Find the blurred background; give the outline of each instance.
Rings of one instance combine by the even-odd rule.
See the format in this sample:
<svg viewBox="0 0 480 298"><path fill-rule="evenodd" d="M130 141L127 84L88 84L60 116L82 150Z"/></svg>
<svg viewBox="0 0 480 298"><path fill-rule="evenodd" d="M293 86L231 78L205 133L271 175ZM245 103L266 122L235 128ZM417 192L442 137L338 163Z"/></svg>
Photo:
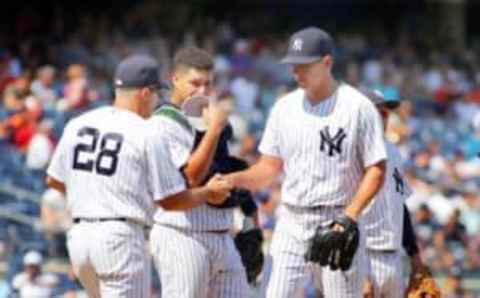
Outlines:
<svg viewBox="0 0 480 298"><path fill-rule="evenodd" d="M16 297L12 290L26 285L21 279L40 270L45 287L28 289L29 297L85 297L71 272L65 245L65 230L71 225L61 194L46 189L44 182L45 169L66 122L86 110L110 103L113 97L112 72L123 57L134 52L148 53L161 61L163 78L168 79L172 54L181 46L196 45L208 50L215 58L216 85L223 99L232 101L236 107L231 119L235 132L233 153L254 163L258 156L256 149L271 106L278 97L296 87L288 70L277 62L285 52L288 34L307 25L319 26L331 32L337 43L335 73L338 78L355 86L381 89L387 97L404 99L388 128L388 137L400 147L406 161L408 178L416 193L408 201L423 257L441 283L447 297L480 297L480 158L480 49L480 2L471 0L321 0L236 0L224 1L202 0L176 1L172 0L140 1L45 1L4 1L0 15L0 297ZM261 224L268 241L276 222L276 210L280 197L280 180L276 185L257 194ZM159 284L155 281L151 297L158 297ZM315 297L314 291L308 286L304 297Z"/></svg>

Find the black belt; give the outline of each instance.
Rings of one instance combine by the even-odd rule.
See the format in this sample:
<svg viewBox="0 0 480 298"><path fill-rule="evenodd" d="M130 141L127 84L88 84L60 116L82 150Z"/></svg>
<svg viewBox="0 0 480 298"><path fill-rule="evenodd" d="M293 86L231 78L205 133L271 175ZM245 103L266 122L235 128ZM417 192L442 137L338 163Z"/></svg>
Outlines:
<svg viewBox="0 0 480 298"><path fill-rule="evenodd" d="M305 206L297 206L285 203L283 203L283 207L284 205L289 211L296 212L304 213L307 212L317 212L321 211L345 208L347 206L343 205L325 205Z"/></svg>
<svg viewBox="0 0 480 298"><path fill-rule="evenodd" d="M112 221L116 221L127 222L128 220L128 219L124 217L120 217L118 218L73 218L73 223L77 224L83 221L86 222L101 222Z"/></svg>

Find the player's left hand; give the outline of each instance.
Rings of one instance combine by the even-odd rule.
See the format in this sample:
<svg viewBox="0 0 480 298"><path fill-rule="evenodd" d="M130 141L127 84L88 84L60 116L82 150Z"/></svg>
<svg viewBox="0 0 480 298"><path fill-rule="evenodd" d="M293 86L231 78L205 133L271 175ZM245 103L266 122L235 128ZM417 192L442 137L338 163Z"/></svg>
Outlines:
<svg viewBox="0 0 480 298"><path fill-rule="evenodd" d="M367 278L364 284L363 293L363 298L374 298L374 290L373 283L368 279Z"/></svg>
<svg viewBox="0 0 480 298"><path fill-rule="evenodd" d="M314 236L310 243L309 247L305 256L306 261L318 263L322 266L329 266L333 270L340 269L344 271L348 270L351 266L353 259L358 247L360 234L356 221L346 216L342 216L326 227L320 226L317 228Z"/></svg>

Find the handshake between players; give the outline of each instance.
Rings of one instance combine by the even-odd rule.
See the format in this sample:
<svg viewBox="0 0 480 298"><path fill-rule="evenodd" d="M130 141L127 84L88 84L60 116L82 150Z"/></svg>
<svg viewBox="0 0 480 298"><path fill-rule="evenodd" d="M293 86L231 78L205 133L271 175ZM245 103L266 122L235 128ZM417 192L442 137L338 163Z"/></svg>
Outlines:
<svg viewBox="0 0 480 298"><path fill-rule="evenodd" d="M220 175L217 174L210 179L207 183L206 186L210 194L208 198L207 202L213 205L219 205L225 202L225 200L229 197L230 193L233 188L232 184L226 180Z"/></svg>

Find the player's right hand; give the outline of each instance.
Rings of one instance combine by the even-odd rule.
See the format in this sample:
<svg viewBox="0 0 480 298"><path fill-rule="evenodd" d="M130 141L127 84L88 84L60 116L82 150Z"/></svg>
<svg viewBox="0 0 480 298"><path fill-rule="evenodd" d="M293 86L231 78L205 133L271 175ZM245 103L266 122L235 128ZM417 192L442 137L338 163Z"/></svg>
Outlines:
<svg viewBox="0 0 480 298"><path fill-rule="evenodd" d="M223 129L227 123L229 114L229 112L225 107L225 106L219 103L218 104L215 100L211 100L209 105L204 111L204 117L207 124L209 128L221 130L223 130Z"/></svg>
<svg viewBox="0 0 480 298"><path fill-rule="evenodd" d="M231 183L230 183L224 179L219 175L216 175L210 179L207 183L206 186L210 193L209 198L207 201L208 203L216 205L222 204L227 198L230 194L230 190L231 191L233 187Z"/></svg>

